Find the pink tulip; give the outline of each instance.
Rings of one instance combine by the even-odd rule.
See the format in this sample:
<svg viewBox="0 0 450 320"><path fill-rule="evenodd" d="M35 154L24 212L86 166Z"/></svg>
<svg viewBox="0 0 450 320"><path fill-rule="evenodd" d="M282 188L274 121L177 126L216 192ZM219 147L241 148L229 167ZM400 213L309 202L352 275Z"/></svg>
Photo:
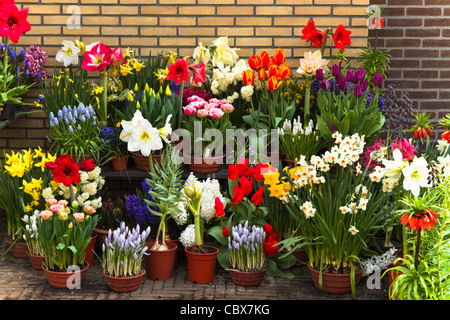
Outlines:
<svg viewBox="0 0 450 320"><path fill-rule="evenodd" d="M100 72L106 69L111 63L112 50L106 45L101 43L97 43L91 50L84 53L84 58L82 63L82 67L86 70L91 72L98 71Z"/></svg>
<svg viewBox="0 0 450 320"><path fill-rule="evenodd" d="M52 211L48 210L45 210L41 212L41 216L43 220L47 220L51 218L53 215Z"/></svg>
<svg viewBox="0 0 450 320"><path fill-rule="evenodd" d="M234 111L234 106L230 104L226 103L226 104L221 105L221 108L224 113L230 113Z"/></svg>
<svg viewBox="0 0 450 320"><path fill-rule="evenodd" d="M224 114L224 112L219 108L213 108L215 109L210 109L209 112L209 116L215 119L217 119L221 118Z"/></svg>
<svg viewBox="0 0 450 320"><path fill-rule="evenodd" d="M210 110L215 109L219 107L220 106L215 103L208 103L206 104L205 104L203 108L207 110Z"/></svg>
<svg viewBox="0 0 450 320"><path fill-rule="evenodd" d="M50 206L58 203L59 202L55 199L49 199L45 202L48 203L46 204Z"/></svg>
<svg viewBox="0 0 450 320"><path fill-rule="evenodd" d="M206 109L201 109L197 110L197 116L201 118L204 118L209 115L209 111Z"/></svg>
<svg viewBox="0 0 450 320"><path fill-rule="evenodd" d="M190 105L188 105L183 108L184 114L188 116L195 115L197 111L198 110L194 109L196 108Z"/></svg>
<svg viewBox="0 0 450 320"><path fill-rule="evenodd" d="M74 213L73 215L74 219L78 222L80 222L84 221L85 217L84 213Z"/></svg>

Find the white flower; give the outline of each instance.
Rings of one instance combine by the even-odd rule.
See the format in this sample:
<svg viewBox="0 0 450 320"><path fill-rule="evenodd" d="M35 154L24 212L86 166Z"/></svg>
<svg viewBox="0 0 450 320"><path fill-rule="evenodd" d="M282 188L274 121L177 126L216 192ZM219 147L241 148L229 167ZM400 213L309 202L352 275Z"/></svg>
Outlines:
<svg viewBox="0 0 450 320"><path fill-rule="evenodd" d="M447 140L442 139L438 141L438 145L436 147L440 152L442 154L446 151L450 144L449 144Z"/></svg>
<svg viewBox="0 0 450 320"><path fill-rule="evenodd" d="M204 47L200 41L199 46L196 47L193 54L193 58L195 59L195 63L197 64L202 62L206 64L210 61L211 55L209 50L205 46Z"/></svg>
<svg viewBox="0 0 450 320"><path fill-rule="evenodd" d="M350 212L350 208L346 206L340 206L339 209L343 215L344 214L345 214Z"/></svg>
<svg viewBox="0 0 450 320"><path fill-rule="evenodd" d="M352 235L354 235L360 231L358 230L357 230L355 226L351 226L348 230L351 234L352 232Z"/></svg>
<svg viewBox="0 0 450 320"><path fill-rule="evenodd" d="M172 118L172 114L170 114L167 118L164 127L158 129L159 135L162 139L168 143L169 143L169 141L167 137L169 135L172 133L172 127L171 129L170 119Z"/></svg>
<svg viewBox="0 0 450 320"><path fill-rule="evenodd" d="M181 233L179 239L183 246L186 247L191 247L191 246L195 245L195 225L193 224L189 224Z"/></svg>
<svg viewBox="0 0 450 320"><path fill-rule="evenodd" d="M368 199L364 198L361 198L358 206L357 209L361 209L365 211L367 207Z"/></svg>
<svg viewBox="0 0 450 320"><path fill-rule="evenodd" d="M154 150L159 150L163 148L162 140L159 133L158 129L152 126L148 120L144 118L139 110L137 110L131 121L122 121L121 123L124 128L125 129L121 132L120 139L127 142L127 147L130 152L135 152L140 151L142 155L147 156Z"/></svg>
<svg viewBox="0 0 450 320"><path fill-rule="evenodd" d="M64 40L62 42L62 47L57 53L55 57L55 58L58 62L63 63L65 67L67 67L71 65L77 65L79 61L78 54L79 56L80 50L74 43L75 42Z"/></svg>
<svg viewBox="0 0 450 320"><path fill-rule="evenodd" d="M236 51L238 49L233 49L229 47L228 42L228 36L223 36L225 37L220 37L216 39L212 45L215 48L212 54L211 62L214 67L218 67L219 69L223 69L227 65L234 65L238 58Z"/></svg>
<svg viewBox="0 0 450 320"><path fill-rule="evenodd" d="M414 196L419 196L421 187L430 187L428 180L429 175L429 171L428 164L425 158L421 157L419 158L415 157L411 163L406 167L401 170L404 176L403 187L406 190L410 190Z"/></svg>
<svg viewBox="0 0 450 320"><path fill-rule="evenodd" d="M407 161L403 161L403 156L400 150L398 148L393 151L393 160L389 160L385 159L382 160L382 164L384 165L384 175L389 178L396 179L394 180L399 180L401 177L402 172L403 168L407 165Z"/></svg>
<svg viewBox="0 0 450 320"><path fill-rule="evenodd" d="M254 90L253 85L249 84L247 85L242 87L241 90L241 95L243 99L249 102L250 101L251 101L252 96L254 92Z"/></svg>
<svg viewBox="0 0 450 320"><path fill-rule="evenodd" d="M177 208L181 211L179 212L174 212L172 213L172 217L178 225L182 225L186 224L188 215L187 211L187 207L186 202L182 201L181 201L177 204Z"/></svg>

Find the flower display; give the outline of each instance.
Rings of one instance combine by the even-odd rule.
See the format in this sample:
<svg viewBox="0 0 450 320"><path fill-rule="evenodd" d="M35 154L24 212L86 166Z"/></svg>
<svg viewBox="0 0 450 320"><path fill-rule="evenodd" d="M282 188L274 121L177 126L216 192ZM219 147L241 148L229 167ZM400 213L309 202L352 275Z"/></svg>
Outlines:
<svg viewBox="0 0 450 320"><path fill-rule="evenodd" d="M41 212L35 209L32 215L25 214L22 219L24 223L23 239L24 239L27 245L28 250L30 254L38 256L44 256L44 253L39 241L39 236L38 231L39 227L42 222Z"/></svg>
<svg viewBox="0 0 450 320"><path fill-rule="evenodd" d="M79 55L81 51L75 44L73 41L67 40L63 40L62 43L62 47L57 53L55 57L55 58L58 62L63 63L64 66L67 67L71 65L77 65L79 62Z"/></svg>

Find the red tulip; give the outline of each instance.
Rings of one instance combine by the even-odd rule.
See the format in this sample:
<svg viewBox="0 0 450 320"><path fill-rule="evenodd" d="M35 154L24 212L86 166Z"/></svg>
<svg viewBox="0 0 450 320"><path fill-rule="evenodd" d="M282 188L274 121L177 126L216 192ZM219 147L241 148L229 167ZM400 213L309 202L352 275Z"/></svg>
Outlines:
<svg viewBox="0 0 450 320"><path fill-rule="evenodd" d="M264 230L266 234L266 238L267 238L273 235L274 234L273 232L273 228L270 224L266 224L263 226L263 230Z"/></svg>
<svg viewBox="0 0 450 320"><path fill-rule="evenodd" d="M100 72L104 70L111 64L111 60L112 50L106 45L102 43L97 43L91 50L84 53L84 58L81 66L86 70L91 72L98 71Z"/></svg>
<svg viewBox="0 0 450 320"><path fill-rule="evenodd" d="M278 65L272 65L269 67L269 71L268 73L269 77L276 77L277 79L279 78L280 70Z"/></svg>
<svg viewBox="0 0 450 320"><path fill-rule="evenodd" d="M255 75L253 71L253 70L248 69L244 71L242 75L242 78L244 86L247 86L249 84L253 85L255 80Z"/></svg>
<svg viewBox="0 0 450 320"><path fill-rule="evenodd" d="M274 59L277 65L281 65L285 63L286 59L285 53L283 49L279 48L275 51L274 55Z"/></svg>
<svg viewBox="0 0 450 320"><path fill-rule="evenodd" d="M248 61L249 67L253 70L259 70L262 66L262 64L260 56L256 55L253 55L249 57Z"/></svg>
<svg viewBox="0 0 450 320"><path fill-rule="evenodd" d="M262 51L260 54L262 66L264 69L268 70L271 65L272 65L272 59L268 53L267 51Z"/></svg>
<svg viewBox="0 0 450 320"><path fill-rule="evenodd" d="M220 198L218 197L216 197L215 200L215 216L218 218L223 218L221 217L225 216L224 206Z"/></svg>
<svg viewBox="0 0 450 320"><path fill-rule="evenodd" d="M244 176L243 176L239 178L239 185L244 195L246 195L250 194L253 190L253 184L252 180Z"/></svg>
<svg viewBox="0 0 450 320"><path fill-rule="evenodd" d="M268 89L272 91L277 89L279 86L279 84L277 78L275 76L271 76L273 77L270 77L267 84L268 88Z"/></svg>
<svg viewBox="0 0 450 320"><path fill-rule="evenodd" d="M193 64L189 65L189 70L193 71L193 81L197 83L201 83L205 82L206 78L206 73L205 69L206 67L204 63L203 62L196 66L197 65Z"/></svg>
<svg viewBox="0 0 450 320"><path fill-rule="evenodd" d="M244 198L245 195L243 191L239 186L240 185L235 185L233 192L233 196L231 200L229 201L233 204L236 204L242 202Z"/></svg>
<svg viewBox="0 0 450 320"><path fill-rule="evenodd" d="M223 236L227 238L229 236L229 232L230 233L228 228L227 227L223 227L222 232L223 235L225 235Z"/></svg>
<svg viewBox="0 0 450 320"><path fill-rule="evenodd" d="M71 184L75 184L80 182L79 166L76 163L71 157L71 156L66 154L60 156L53 162L49 162L45 163L46 167L52 170L53 178L56 183L63 183L68 188Z"/></svg>
<svg viewBox="0 0 450 320"><path fill-rule="evenodd" d="M234 181L235 180L239 177L239 168L236 166L232 164L231 163L228 167L228 173L227 178Z"/></svg>
<svg viewBox="0 0 450 320"><path fill-rule="evenodd" d="M263 202L264 188L263 186L260 186L256 193L252 196L251 201L255 206L257 206Z"/></svg>
<svg viewBox="0 0 450 320"><path fill-rule="evenodd" d="M336 30L333 36L334 42L335 47L341 50L345 50L345 47L351 44L350 36L351 32L351 31L345 29L344 25L339 25Z"/></svg>
<svg viewBox="0 0 450 320"><path fill-rule="evenodd" d="M85 160L80 164L79 165L80 170L87 172L93 171L95 167L94 164L94 160L92 159L88 159L86 160Z"/></svg>
<svg viewBox="0 0 450 320"><path fill-rule="evenodd" d="M189 69L187 63L185 59L178 59L177 61L169 66L169 71L167 76L167 80L173 80L178 86L182 81L186 82L189 82Z"/></svg>
<svg viewBox="0 0 450 320"><path fill-rule="evenodd" d="M248 158L240 158L237 163L236 166L239 170L239 175L243 175L241 174L248 168L249 164L249 162Z"/></svg>
<svg viewBox="0 0 450 320"><path fill-rule="evenodd" d="M263 174L267 172L267 168L270 166L266 163L258 163L255 168L255 172L254 177L257 181L264 181L264 178Z"/></svg>
<svg viewBox="0 0 450 320"><path fill-rule="evenodd" d="M263 242L265 254L268 256L275 256L278 251L280 247L280 245L276 246L274 245L278 243L278 242L279 241L272 237Z"/></svg>
<svg viewBox="0 0 450 320"><path fill-rule="evenodd" d="M255 168L251 166L252 167L249 167L243 170L241 173L242 176L249 178L253 177L255 172Z"/></svg>
<svg viewBox="0 0 450 320"><path fill-rule="evenodd" d="M20 11L15 4L8 0L6 3L1 5L0 20L0 37L8 37L13 43L17 43L22 35L31 30L31 25L27 20L28 12L29 8L25 8Z"/></svg>

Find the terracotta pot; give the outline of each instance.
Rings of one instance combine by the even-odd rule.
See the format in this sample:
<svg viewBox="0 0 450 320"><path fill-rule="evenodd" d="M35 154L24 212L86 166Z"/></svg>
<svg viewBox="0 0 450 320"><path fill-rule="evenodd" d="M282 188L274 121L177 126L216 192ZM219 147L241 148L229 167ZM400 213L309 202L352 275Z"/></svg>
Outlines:
<svg viewBox="0 0 450 320"><path fill-rule="evenodd" d="M81 284L85 277L87 271L89 267L89 263L86 263L85 267L80 270L71 272L61 271L53 271L46 268L45 265L43 267L46 277L50 285L56 288L69 289L68 285L74 285ZM74 276L78 274L78 277Z"/></svg>
<svg viewBox="0 0 450 320"><path fill-rule="evenodd" d="M103 271L103 275L107 284L112 291L119 292L131 292L136 290L141 286L142 280L146 273L146 269L142 268L141 272L142 273L136 276L126 277L115 277L108 275Z"/></svg>
<svg viewBox="0 0 450 320"><path fill-rule="evenodd" d="M124 171L126 170L128 166L128 162L129 156L120 156L113 158L111 161L113 170L116 171Z"/></svg>
<svg viewBox="0 0 450 320"><path fill-rule="evenodd" d="M103 244L105 239L107 238L109 230L97 228L94 228L93 231L97 234L95 246L95 250L97 251L101 251L102 245Z"/></svg>
<svg viewBox="0 0 450 320"><path fill-rule="evenodd" d="M257 286L261 283L265 276L268 267L265 268L259 271L247 272L234 269L229 269L229 274L234 284L241 286L248 287L253 286Z"/></svg>
<svg viewBox="0 0 450 320"><path fill-rule="evenodd" d="M27 259L27 256L28 248L25 242L20 240L19 240L14 243L14 242L10 237L6 237L5 240L6 244L8 248L11 247L9 251L13 257L21 259Z"/></svg>
<svg viewBox="0 0 450 320"><path fill-rule="evenodd" d="M395 266L400 266L402 265L401 261L399 261L394 265L393 263L386 266L387 271L388 270L389 288L389 298L392 299L392 295L391 293L392 289L391 286L395 279L403 273L399 271L395 271L389 270Z"/></svg>
<svg viewBox="0 0 450 320"><path fill-rule="evenodd" d="M172 243L176 245L177 247L177 251L175 256L174 265L174 270L175 270L178 263L178 259L179 253L181 246L181 242L178 240L180 239L165 239L166 244ZM154 235L151 236L150 237L150 242L146 244L147 248L149 249L154 245L156 236Z"/></svg>
<svg viewBox="0 0 450 320"><path fill-rule="evenodd" d="M147 172L150 171L150 161L148 156L145 156L140 153L136 152L131 152L132 155L135 163L138 170ZM158 163L159 165L161 162L161 155L152 155L152 159L154 163Z"/></svg>
<svg viewBox="0 0 450 320"><path fill-rule="evenodd" d="M43 270L43 266L45 263L45 256L33 255L28 252L27 251L27 256L33 268L39 270Z"/></svg>
<svg viewBox="0 0 450 320"><path fill-rule="evenodd" d="M306 264L309 260L306 251L302 248L301 248L294 250L294 253L293 253L296 259L296 263L295 265L297 266Z"/></svg>
<svg viewBox="0 0 450 320"><path fill-rule="evenodd" d="M296 162L298 161L293 160L285 159L282 161L286 164L285 165L290 167L293 168L296 166Z"/></svg>
<svg viewBox="0 0 450 320"><path fill-rule="evenodd" d="M351 292L351 285L350 274L342 274L326 273L322 273L322 288L320 287L319 280L320 273L317 269L312 268L308 265L311 277L313 279L315 287L320 290L322 290L330 294L343 294ZM360 282L363 272L361 270L355 273L355 286Z"/></svg>
<svg viewBox="0 0 450 320"><path fill-rule="evenodd" d="M195 253L190 251L192 247L185 248L186 257L187 259L188 281L193 282L200 284L207 284L212 282L214 278L215 269L217 256L219 249L215 247L205 245L205 247L209 249L210 253Z"/></svg>
<svg viewBox="0 0 450 320"><path fill-rule="evenodd" d="M195 173L214 173L220 170L222 167L225 161L225 155L218 157L203 158L191 157L190 164L187 164L189 170Z"/></svg>
<svg viewBox="0 0 450 320"><path fill-rule="evenodd" d="M94 232L92 236L91 240L86 248L85 259L86 263L87 261L90 267L91 266L94 264L95 257L95 254L94 254L97 236L97 233Z"/></svg>
<svg viewBox="0 0 450 320"><path fill-rule="evenodd" d="M173 272L175 268L176 257L178 254L178 248L177 244L165 242L170 249L161 251L157 250L150 250L155 242L150 242L148 245L149 250L147 250L148 255L145 256L145 259L147 271L147 277L152 280L165 280L169 279L173 276Z"/></svg>

